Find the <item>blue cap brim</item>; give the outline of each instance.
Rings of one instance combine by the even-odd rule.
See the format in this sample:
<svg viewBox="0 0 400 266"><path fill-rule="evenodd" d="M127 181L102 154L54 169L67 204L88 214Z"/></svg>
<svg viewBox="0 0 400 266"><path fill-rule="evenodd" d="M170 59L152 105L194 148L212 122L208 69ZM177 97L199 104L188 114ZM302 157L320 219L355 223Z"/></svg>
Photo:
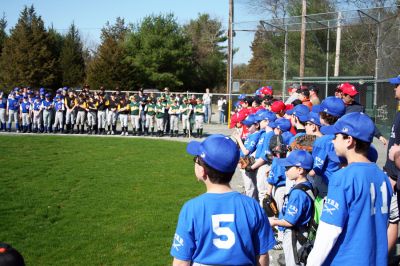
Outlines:
<svg viewBox="0 0 400 266"><path fill-rule="evenodd" d="M275 122L271 121L268 123L268 126L271 128L276 128L277 126L277 124Z"/></svg>
<svg viewBox="0 0 400 266"><path fill-rule="evenodd" d="M187 153L192 154L190 155L196 156L200 155L201 151L200 153L200 147L201 143L197 141L192 141L190 142L189 142L186 149Z"/></svg>
<svg viewBox="0 0 400 266"><path fill-rule="evenodd" d="M331 125L329 126L322 126L320 129L321 133L325 135L334 135L339 132L334 126L335 125Z"/></svg>
<svg viewBox="0 0 400 266"><path fill-rule="evenodd" d="M300 121L303 122L307 122L308 120L308 115L303 115L301 116L297 116Z"/></svg>
<svg viewBox="0 0 400 266"><path fill-rule="evenodd" d="M395 84L393 85L397 84L400 84L400 78L398 77L394 77L396 78L390 78L389 80L390 84Z"/></svg>
<svg viewBox="0 0 400 266"><path fill-rule="evenodd" d="M277 164L280 166L285 167L289 166L293 166L293 164L292 164L289 162L288 162L286 158L281 158L277 159Z"/></svg>
<svg viewBox="0 0 400 266"><path fill-rule="evenodd" d="M285 112L287 113L285 114L292 115L294 111L294 109L291 109Z"/></svg>

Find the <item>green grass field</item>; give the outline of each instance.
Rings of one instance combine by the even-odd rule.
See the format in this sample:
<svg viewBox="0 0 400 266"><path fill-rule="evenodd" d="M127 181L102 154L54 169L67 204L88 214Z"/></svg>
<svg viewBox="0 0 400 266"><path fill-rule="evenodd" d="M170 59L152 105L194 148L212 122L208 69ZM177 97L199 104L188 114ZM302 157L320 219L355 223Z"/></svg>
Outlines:
<svg viewBox="0 0 400 266"><path fill-rule="evenodd" d="M27 265L167 265L171 263L169 252L180 208L186 200L205 191L204 186L198 183L194 176L192 159L185 151L186 143L130 138L72 137L50 136L11 136L1 135L0 140L0 218L1 224L0 241L8 242L19 250L25 258Z"/></svg>

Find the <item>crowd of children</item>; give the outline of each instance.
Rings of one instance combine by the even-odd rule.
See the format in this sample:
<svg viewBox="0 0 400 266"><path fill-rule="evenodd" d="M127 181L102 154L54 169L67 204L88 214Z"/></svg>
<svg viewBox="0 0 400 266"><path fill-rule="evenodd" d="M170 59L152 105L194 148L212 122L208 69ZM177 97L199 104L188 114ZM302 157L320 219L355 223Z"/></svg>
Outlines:
<svg viewBox="0 0 400 266"><path fill-rule="evenodd" d="M387 141L378 130L370 117L364 113L364 107L355 101L358 91L354 85L346 83L338 85L335 94L320 101L317 96L318 88L313 85L310 89L296 85L290 88L290 103L274 99L271 87L264 87L257 90L254 96L241 95L229 125L236 130L229 139L236 143L240 161L227 158L226 153L218 155L207 142L213 142L207 139L201 144L192 142L188 146L188 152L197 156L195 171L197 178L205 183L208 193L221 194L205 196L221 199L231 193L227 182L214 177L214 167L237 162L244 182L244 194L251 198L267 211L270 226L275 228L276 249L283 249L285 265L388 265L388 252L393 248L396 239L399 216L394 187L386 173L377 166L378 152L372 144L374 136L386 145ZM272 247L268 229L262 237L256 229L252 240L247 240L248 236L240 235L242 246L234 241L237 236L236 220L241 217L237 212L243 208L243 202L202 201L202 196L187 204L181 212L171 253L175 258L176 265L192 265L222 264L218 256L241 259L251 253L252 264L267 265L266 260L260 260ZM208 218L202 216L209 211L220 219L214 225L196 223ZM246 250L247 243L260 241L264 236L265 244L260 252L260 244L256 249ZM266 198L274 199L279 215L272 214L270 205L266 206ZM208 241L206 249L202 245L184 246L185 241ZM396 99L400 86L400 78L390 80L396 87ZM255 225L242 216L241 221L249 228ZM228 241L230 245L223 247L216 244ZM392 131L390 142L399 134ZM196 256L207 252L213 256ZM222 150L224 140L218 144Z"/></svg>
<svg viewBox="0 0 400 266"><path fill-rule="evenodd" d="M181 94L177 95L171 94L167 87L158 97L153 93L147 95L141 90L134 94L122 93L118 90L109 94L102 89L98 91L90 91L89 87L85 86L80 93L66 87L58 89L54 97L44 89L34 90L27 88L16 88L7 95L0 91L0 130L10 132L14 130L18 133L63 133L111 135L117 134L117 121L119 120L121 129L118 134L125 136L132 135L156 136L160 137L166 135L173 137L185 136L203 137L203 125L205 120L206 108L201 97L197 98L193 95L190 99Z"/></svg>

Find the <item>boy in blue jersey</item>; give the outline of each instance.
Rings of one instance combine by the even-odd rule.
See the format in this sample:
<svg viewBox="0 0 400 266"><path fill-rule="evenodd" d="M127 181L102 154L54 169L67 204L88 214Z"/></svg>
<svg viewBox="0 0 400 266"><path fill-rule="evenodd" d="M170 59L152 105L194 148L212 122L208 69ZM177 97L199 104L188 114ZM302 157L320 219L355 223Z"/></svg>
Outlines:
<svg viewBox="0 0 400 266"><path fill-rule="evenodd" d="M345 114L345 105L341 99L334 97L328 97L323 100L320 106L320 122L322 126L320 130L324 135L319 138L314 142L313 147L312 154L314 161L313 171L309 173L314 179L314 184L317 189L320 196L325 197L327 193L327 189L331 175L340 169L340 163L339 159L335 154L332 141L334 137L329 131L329 126L334 124L339 118Z"/></svg>
<svg viewBox="0 0 400 266"><path fill-rule="evenodd" d="M386 232L388 224L390 202L392 190L388 177L376 164L368 160L367 154L374 136L374 123L368 116L362 113L354 112L345 115L336 122L331 130L336 134L333 142L336 154L346 159L349 165L334 173L330 179L327 198L323 208L314 246L315 247L310 254L306 265L388 265L388 241Z"/></svg>
<svg viewBox="0 0 400 266"><path fill-rule="evenodd" d="M241 123L248 128L248 134L244 142L242 140L238 131L237 131L232 135L235 139L240 149L240 157L253 156L253 154L256 150L257 144L260 138L259 123L257 116L255 114L251 114L244 120ZM257 174L256 170L251 169L247 168L248 169L240 169L242 176L244 184L245 192L246 195L253 198L257 200L263 200L258 198L257 182L256 178Z"/></svg>
<svg viewBox="0 0 400 266"><path fill-rule="evenodd" d="M6 131L6 114L7 100L2 91L0 91L0 131Z"/></svg>
<svg viewBox="0 0 400 266"><path fill-rule="evenodd" d="M212 135L201 142L191 141L187 147L187 152L194 156L195 167L194 171L197 179L205 184L207 192L185 203L181 210L171 250L171 254L174 258L172 265L268 265L269 261L268 252L275 244L272 231L265 213L255 200L232 190L229 185L240 157L238 148L231 138L221 135Z"/></svg>
<svg viewBox="0 0 400 266"><path fill-rule="evenodd" d="M296 150L291 152L287 158L278 160L278 164L286 168L286 174L287 178L295 183L295 185L289 192L285 199L283 207L278 219L271 219L271 226L281 226L280 230L284 230L283 243L283 247L285 258L285 262L287 266L296 265L300 265L297 252L300 247L299 239L307 237L308 223L310 222L313 210L313 202L314 198L312 185L307 179L308 172L312 169L313 161L311 154L309 152L302 150ZM300 188L301 185L303 189Z"/></svg>

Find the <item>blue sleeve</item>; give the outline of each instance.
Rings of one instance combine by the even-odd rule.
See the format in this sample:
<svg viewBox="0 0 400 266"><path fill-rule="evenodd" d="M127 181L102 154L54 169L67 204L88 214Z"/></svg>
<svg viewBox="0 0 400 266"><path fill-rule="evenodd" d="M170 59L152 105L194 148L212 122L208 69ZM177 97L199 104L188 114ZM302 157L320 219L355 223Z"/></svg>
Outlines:
<svg viewBox="0 0 400 266"><path fill-rule="evenodd" d="M346 222L348 218L348 203L347 205L345 190L343 186L338 180L343 178L341 175L342 171L337 171L334 175L331 182L329 183L328 194L322 210L321 220L329 224L337 226L342 228Z"/></svg>
<svg viewBox="0 0 400 266"><path fill-rule="evenodd" d="M325 162L327 158L327 152L324 146L323 145L321 137L321 138L316 140L313 146L312 155L312 156L314 160L313 169L317 175L323 175L323 170Z"/></svg>
<svg viewBox="0 0 400 266"><path fill-rule="evenodd" d="M260 220L259 224L257 228L257 235L258 237L256 241L259 246L259 250L255 250L257 256L260 255L267 253L269 250L273 248L276 243L275 240L273 232L268 219L264 211L260 208L258 208L259 210Z"/></svg>
<svg viewBox="0 0 400 266"><path fill-rule="evenodd" d="M290 195L286 204L286 210L284 216L283 214L283 219L293 225L297 225L297 224L300 219L304 219L305 212L304 214L303 210L303 206L308 203L305 201L309 199L305 198L308 197L305 193L299 189L295 189L290 192Z"/></svg>
<svg viewBox="0 0 400 266"><path fill-rule="evenodd" d="M291 139L295 137L294 136L291 132L287 131L288 132L284 132L282 135L282 138L283 142L285 145L289 145Z"/></svg>
<svg viewBox="0 0 400 266"><path fill-rule="evenodd" d="M267 156L267 155L271 153L269 148L270 142L271 139L275 132L271 131L267 133L266 134L263 144L263 151L260 158L261 158L265 161L268 161Z"/></svg>
<svg viewBox="0 0 400 266"><path fill-rule="evenodd" d="M254 133L249 135L245 142L244 143L245 148L249 151L249 155L253 153L256 149L257 144L259 139L260 134L257 132Z"/></svg>
<svg viewBox="0 0 400 266"><path fill-rule="evenodd" d="M274 158L271 165L271 169L268 176L267 181L270 184L274 186L278 186L285 182L286 177L285 174L285 168L279 165L278 166L277 160L278 162L278 158Z"/></svg>
<svg viewBox="0 0 400 266"><path fill-rule="evenodd" d="M195 241L193 223L193 216L187 203L186 203L181 210L179 215L178 222L174 237L172 246L170 252L172 256L180 260L191 261L195 250Z"/></svg>

